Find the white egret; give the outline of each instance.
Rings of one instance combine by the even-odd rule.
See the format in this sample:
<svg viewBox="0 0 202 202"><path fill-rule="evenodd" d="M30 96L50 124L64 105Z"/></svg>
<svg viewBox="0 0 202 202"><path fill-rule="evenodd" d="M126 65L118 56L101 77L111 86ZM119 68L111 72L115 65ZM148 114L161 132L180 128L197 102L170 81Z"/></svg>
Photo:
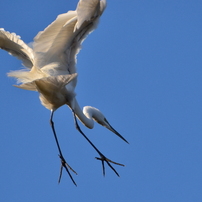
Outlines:
<svg viewBox="0 0 202 202"><path fill-rule="evenodd" d="M77 84L76 57L81 48L81 44L90 32L91 32L95 29L102 14L106 6L106 0L80 0L75 11L68 11L67 13L59 15L45 30L38 33L34 40L32 48L22 41L17 34L8 32L3 29L0 29L0 48L5 50L22 61L26 69L15 71L11 71L7 76L15 77L20 85L15 85L16 87L27 90L38 91L40 100L43 106L44 106L51 111L50 122L59 152L59 156L61 161L61 166L59 180L60 183L63 167L65 168L74 184L76 184L70 172L71 171L75 172L67 163L62 153L57 137L54 126L53 115L56 110L63 105L68 105L71 110L72 110L76 128L92 146L96 150L100 157L96 158L102 162L103 173L105 176L105 171L104 162L106 162L113 171L119 176L117 172L110 163L112 163L123 166L123 165L110 160L97 149L94 145L81 130L77 122L77 118L88 128L92 129L95 121L110 130L126 142L128 143L109 123L103 114L96 108L89 106L85 106L82 111L77 102L74 90Z"/></svg>

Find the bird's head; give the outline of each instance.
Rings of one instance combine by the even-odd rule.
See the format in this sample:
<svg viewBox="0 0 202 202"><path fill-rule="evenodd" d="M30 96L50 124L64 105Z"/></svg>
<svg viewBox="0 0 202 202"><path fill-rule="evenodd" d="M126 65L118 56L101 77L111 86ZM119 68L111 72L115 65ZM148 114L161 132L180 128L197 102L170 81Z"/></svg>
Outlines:
<svg viewBox="0 0 202 202"><path fill-rule="evenodd" d="M85 106L83 109L83 112L87 118L92 119L101 125L105 127L109 130L111 131L123 140L128 143L128 141L115 130L110 124L107 120L106 118L99 109L89 106Z"/></svg>

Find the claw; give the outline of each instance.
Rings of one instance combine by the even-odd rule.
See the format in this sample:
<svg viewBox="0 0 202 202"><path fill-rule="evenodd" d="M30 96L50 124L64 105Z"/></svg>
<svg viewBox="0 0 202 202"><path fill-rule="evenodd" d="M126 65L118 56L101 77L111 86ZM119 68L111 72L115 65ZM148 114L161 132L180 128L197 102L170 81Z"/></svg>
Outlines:
<svg viewBox="0 0 202 202"><path fill-rule="evenodd" d="M69 170L70 170L77 175L76 171L75 171L71 168L72 167L68 165L66 161L62 155L59 155L59 157L61 160L60 174L59 175L58 183L60 183L62 175L63 168L65 168L70 178L75 185L76 187L77 185L72 176Z"/></svg>
<svg viewBox="0 0 202 202"><path fill-rule="evenodd" d="M61 161L60 173L59 176L58 183L60 183L62 175L63 170L63 166L65 168L70 178L75 185L76 187L77 185L72 176L69 170L70 170L76 174L77 174L67 163L62 154L58 140L55 129L53 119L54 110L51 111L50 123L54 136L58 149L59 153L59 157Z"/></svg>
<svg viewBox="0 0 202 202"><path fill-rule="evenodd" d="M109 163L112 163L120 166L124 166L124 165L113 161L105 157L104 155L100 154L100 157L95 157L96 159L101 161L102 163L103 174L105 177L105 169L104 162L106 162L111 169L116 173L116 175L120 177L120 176L113 166Z"/></svg>

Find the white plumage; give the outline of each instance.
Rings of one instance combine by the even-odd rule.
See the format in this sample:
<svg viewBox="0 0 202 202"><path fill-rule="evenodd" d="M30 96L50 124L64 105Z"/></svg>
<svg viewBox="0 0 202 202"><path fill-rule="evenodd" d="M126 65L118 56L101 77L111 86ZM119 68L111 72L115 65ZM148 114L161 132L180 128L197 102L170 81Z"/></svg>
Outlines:
<svg viewBox="0 0 202 202"><path fill-rule="evenodd" d="M38 33L34 40L32 48L22 41L19 36L13 33L0 29L0 48L5 50L22 61L26 69L8 72L8 77L15 77L20 85L16 85L16 87L39 92L41 102L47 109L51 110L51 117L50 121L59 151L59 156L61 160L61 165L60 180L62 173L62 169L64 166L74 183L75 183L69 171L69 169L75 172L66 162L62 154L55 131L52 118L55 110L65 104L69 106L73 113L76 127L79 131L95 149L101 157L97 159L102 160L103 169L103 173L105 172L104 165L104 161L118 174L109 162L117 164L104 156L83 133L78 125L76 117L88 128L93 128L94 122L95 121L113 132L125 141L127 142L109 123L102 113L96 108L88 106L84 107L83 112L79 107L74 90L76 86L77 82L76 57L80 50L82 43L89 33L95 29L102 14L106 6L106 0L80 0L75 11L70 11L66 13L59 15L45 30Z"/></svg>

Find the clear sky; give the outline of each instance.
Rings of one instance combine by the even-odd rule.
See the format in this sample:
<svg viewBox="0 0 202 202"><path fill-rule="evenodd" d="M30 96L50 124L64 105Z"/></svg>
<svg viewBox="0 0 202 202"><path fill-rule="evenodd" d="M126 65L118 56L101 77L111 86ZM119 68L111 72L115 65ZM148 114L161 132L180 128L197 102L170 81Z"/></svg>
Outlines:
<svg viewBox="0 0 202 202"><path fill-rule="evenodd" d="M105 115L113 127L131 143L128 145L108 130L97 124L93 130L88 129L80 124L83 131L106 156L115 161L125 164L125 167L115 166L121 177L119 178L106 166L106 177L102 177L101 163L93 158L98 155L75 128L71 112L66 106L60 108L55 114L54 120L59 140L66 160L79 173L74 178L79 187L74 186L64 171L61 184L57 183L60 165L57 149L49 123L50 112L41 105L37 93L16 88L12 86L16 81L11 78L7 78L6 73L21 67L21 62L1 50L0 55L1 66L0 71L1 84L0 89L1 94L0 117L1 126L0 147L0 195L1 201L12 202L44 202L67 201L76 202L80 201L109 202L113 201L120 202L139 202L202 201L202 59L201 55L202 51L202 1L177 0L118 0L114 1L108 0L108 5L102 17L98 28L87 38L79 55L77 67L79 76L78 84L76 89L77 97L81 107L89 105L99 108ZM48 25L60 14L76 8L77 0L49 0L37 1L33 0L21 1L8 0L0 2L0 26L11 32L18 33L26 43L31 42L34 36Z"/></svg>

